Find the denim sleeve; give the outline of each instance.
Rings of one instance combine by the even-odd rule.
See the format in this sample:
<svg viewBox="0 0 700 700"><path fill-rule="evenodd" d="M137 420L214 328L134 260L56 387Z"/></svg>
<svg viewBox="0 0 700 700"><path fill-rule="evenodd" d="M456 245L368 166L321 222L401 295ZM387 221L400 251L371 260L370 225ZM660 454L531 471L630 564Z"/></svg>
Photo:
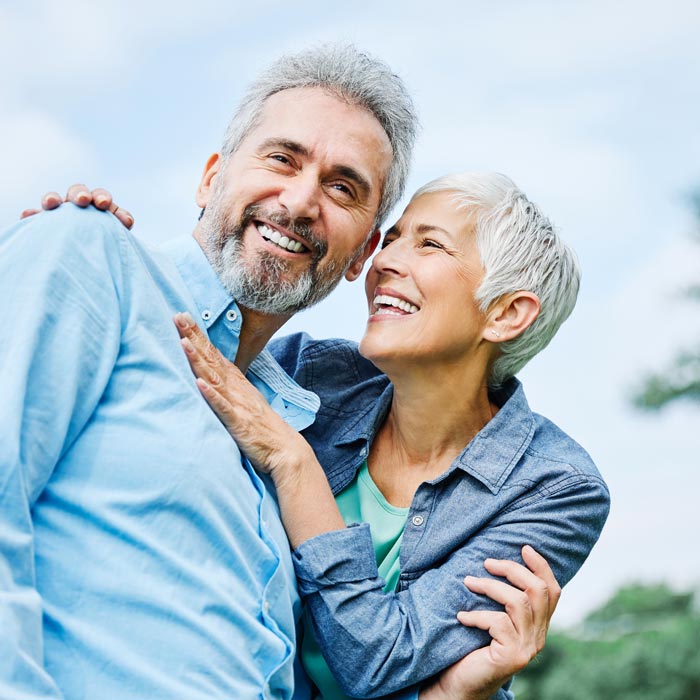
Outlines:
<svg viewBox="0 0 700 700"><path fill-rule="evenodd" d="M3 700L53 699L63 696L43 665L42 600L35 586L32 509L62 454L67 451L91 414L107 382L119 345L120 320L117 283L110 271L119 267L119 245L115 235L100 237L99 231L104 215L78 216L72 211L41 214L0 233L0 312L5 328L0 349L0 547L0 694ZM112 239L107 246L102 239Z"/></svg>
<svg viewBox="0 0 700 700"><path fill-rule="evenodd" d="M384 582L377 574L369 528L366 524L320 535L300 545L295 551L294 559L301 593L311 614L315 633L328 664L347 695L360 698L381 696L431 677L475 649L487 645L491 639L486 632L473 628L465 628L455 619L458 610L503 609L492 600L469 592L463 584L464 575L488 576L483 566L484 559L491 557L521 561L520 549L529 543L548 560L559 582L564 585L580 567L598 538L609 509L609 493L601 480L581 475L528 495L501 512L437 568L411 574L415 580L403 591L386 594L382 590Z"/></svg>

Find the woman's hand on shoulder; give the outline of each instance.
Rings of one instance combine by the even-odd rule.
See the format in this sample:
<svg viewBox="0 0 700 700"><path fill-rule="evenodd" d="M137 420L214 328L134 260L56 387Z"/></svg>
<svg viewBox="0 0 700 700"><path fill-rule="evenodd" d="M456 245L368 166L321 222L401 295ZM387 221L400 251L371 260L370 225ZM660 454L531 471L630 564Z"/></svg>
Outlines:
<svg viewBox="0 0 700 700"><path fill-rule="evenodd" d="M547 561L527 545L521 552L526 566L507 560L486 560L485 567L490 574L507 579L508 583L496 579L467 577L464 584L473 592L486 595L504 606L506 611L479 610L458 613L458 619L463 625L488 631L492 639L490 645L474 651L444 671L432 685L421 691L419 700L487 700L516 673L524 668L544 647L549 624L561 594L561 590Z"/></svg>
<svg viewBox="0 0 700 700"><path fill-rule="evenodd" d="M208 339L189 314L181 313L175 316L175 323L181 338L181 343L196 379L200 391L238 445L258 470L271 474L276 483L281 479L294 477L296 467L302 467L311 460L315 463L315 457L311 448L306 441L273 410L263 396L248 380L235 364L226 359Z"/></svg>
<svg viewBox="0 0 700 700"><path fill-rule="evenodd" d="M92 205L101 210L111 212L126 228L131 229L134 223L134 219L130 212L120 207L113 201L112 194L104 188L97 188L90 191L84 184L75 184L68 188L65 198L56 192L46 193L41 200L41 209L32 208L23 210L19 218L23 219L38 213L42 210L52 210L58 208L65 202L70 202L82 208Z"/></svg>

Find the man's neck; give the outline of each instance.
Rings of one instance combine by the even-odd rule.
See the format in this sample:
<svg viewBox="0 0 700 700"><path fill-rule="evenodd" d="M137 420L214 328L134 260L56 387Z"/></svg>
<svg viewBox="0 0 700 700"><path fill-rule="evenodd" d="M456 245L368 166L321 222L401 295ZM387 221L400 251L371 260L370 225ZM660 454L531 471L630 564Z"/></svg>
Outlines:
<svg viewBox="0 0 700 700"><path fill-rule="evenodd" d="M290 318L292 314L278 315L265 314L241 306L242 324L239 340L239 345L235 361L236 365L244 374L254 359L261 351L277 330Z"/></svg>

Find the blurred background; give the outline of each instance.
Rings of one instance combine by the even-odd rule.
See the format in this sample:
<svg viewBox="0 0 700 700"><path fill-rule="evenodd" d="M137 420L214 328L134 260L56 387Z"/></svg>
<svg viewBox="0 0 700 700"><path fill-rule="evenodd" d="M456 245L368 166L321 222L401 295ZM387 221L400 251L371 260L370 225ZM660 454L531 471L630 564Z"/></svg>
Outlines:
<svg viewBox="0 0 700 700"><path fill-rule="evenodd" d="M119 203L136 215L135 233L154 244L192 230L197 214L193 195L208 155L217 150L228 119L247 82L281 53L329 40L348 40L384 59L407 81L423 121L408 191L446 171L495 170L509 174L553 219L578 253L585 273L578 306L553 343L521 373L532 408L554 420L589 451L610 485L614 505L605 532L582 571L566 590L553 625L580 642L624 636L661 641L665 620L698 616L700 509L700 198L700 4L697 0L556 2L547 0L486 2L434 0L428 2L280 3L203 0L180 7L168 2L91 0L66 3L31 0L21 3L0 2L0 225L9 225L44 192L78 181L111 189ZM284 330L306 330L315 336L361 337L366 315L361 284L344 284L318 307L297 316ZM544 687L522 686L523 697L549 698ZM700 698L700 668L694 692L667 697ZM691 657L700 665L697 625ZM620 690L599 697L628 697ZM557 698L577 697L559 688ZM582 676L597 676L588 663ZM643 622L628 622L640 610Z"/></svg>

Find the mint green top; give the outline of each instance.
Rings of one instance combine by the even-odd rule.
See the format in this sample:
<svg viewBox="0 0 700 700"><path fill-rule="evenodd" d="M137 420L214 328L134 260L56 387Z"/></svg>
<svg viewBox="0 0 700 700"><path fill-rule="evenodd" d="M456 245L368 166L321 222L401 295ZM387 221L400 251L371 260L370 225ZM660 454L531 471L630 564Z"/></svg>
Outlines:
<svg viewBox="0 0 700 700"><path fill-rule="evenodd" d="M387 502L385 498L372 479L365 461L352 482L336 496L336 502L346 524L364 522L369 523L370 527L379 574L385 581L384 592L393 591L397 584L400 572L399 563L400 545L409 509L396 507ZM347 696L341 690L321 654L320 649L314 637L309 616L304 614L304 635L301 650L302 663L308 675L319 689L318 698L325 700L347 700Z"/></svg>

